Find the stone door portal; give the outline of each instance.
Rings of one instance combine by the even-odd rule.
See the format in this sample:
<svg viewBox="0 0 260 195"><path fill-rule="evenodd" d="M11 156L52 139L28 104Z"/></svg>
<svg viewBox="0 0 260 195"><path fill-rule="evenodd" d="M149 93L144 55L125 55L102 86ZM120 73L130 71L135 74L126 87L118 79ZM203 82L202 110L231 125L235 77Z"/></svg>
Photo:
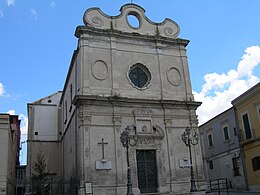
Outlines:
<svg viewBox="0 0 260 195"><path fill-rule="evenodd" d="M138 186L142 194L143 193L149 193L156 192L157 190L157 178L156 159L156 151L154 150L137 150L136 154L137 156L137 162L138 182Z"/></svg>

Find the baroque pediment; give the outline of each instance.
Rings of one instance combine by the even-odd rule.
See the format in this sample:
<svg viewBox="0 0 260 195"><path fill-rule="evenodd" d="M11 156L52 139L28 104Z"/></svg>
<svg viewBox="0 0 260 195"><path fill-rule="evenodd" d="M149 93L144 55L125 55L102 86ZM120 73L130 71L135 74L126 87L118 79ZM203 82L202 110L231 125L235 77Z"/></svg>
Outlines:
<svg viewBox="0 0 260 195"><path fill-rule="evenodd" d="M171 38L177 38L179 34L180 29L177 23L170 19L166 18L163 22L159 23L153 22L147 18L145 14L145 10L141 7L135 4L127 4L122 6L120 10L120 14L116 16L110 16L105 14L98 8L91 8L87 10L84 14L83 21L86 26L88 26L99 29L108 30L115 30L123 32L132 33L137 33L143 35L155 36L159 36ZM132 26L129 20L129 16L135 17L138 22L138 26Z"/></svg>

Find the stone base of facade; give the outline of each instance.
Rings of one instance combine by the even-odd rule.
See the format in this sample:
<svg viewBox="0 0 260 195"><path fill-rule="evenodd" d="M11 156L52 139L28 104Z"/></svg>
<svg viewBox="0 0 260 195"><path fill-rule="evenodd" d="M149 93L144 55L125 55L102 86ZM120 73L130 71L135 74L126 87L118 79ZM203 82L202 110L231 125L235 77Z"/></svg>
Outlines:
<svg viewBox="0 0 260 195"><path fill-rule="evenodd" d="M89 194L90 195L94 194L97 195L105 195L103 194L110 195L125 195L127 192L127 187L125 186L116 187L112 186L106 186L108 187L100 186L93 186L93 189L92 194ZM86 190L85 187L83 187L78 189L78 195L84 195L89 195L87 194L86 194ZM140 195L140 190L137 188L133 188L133 191L134 195Z"/></svg>
<svg viewBox="0 0 260 195"><path fill-rule="evenodd" d="M184 193L190 193L191 186L190 181L177 181L179 182L175 182L171 184L171 189L173 194ZM207 182L204 180L199 180L201 181L196 181L196 187L197 191L206 191L207 189Z"/></svg>
<svg viewBox="0 0 260 195"><path fill-rule="evenodd" d="M190 194L190 181L179 181L171 184L171 189L162 188L158 189L158 192L153 194L159 195L164 194ZM105 186L107 187L101 186L93 186L93 194L98 195L105 195L103 194L110 195L124 195L127 193L127 189L126 185L121 185L123 186ZM196 187L198 191L206 191L207 187L207 183L203 180L196 182ZM83 187L78 189L78 195L86 195L85 187ZM134 188L133 186L133 191L134 195L141 195L139 188Z"/></svg>

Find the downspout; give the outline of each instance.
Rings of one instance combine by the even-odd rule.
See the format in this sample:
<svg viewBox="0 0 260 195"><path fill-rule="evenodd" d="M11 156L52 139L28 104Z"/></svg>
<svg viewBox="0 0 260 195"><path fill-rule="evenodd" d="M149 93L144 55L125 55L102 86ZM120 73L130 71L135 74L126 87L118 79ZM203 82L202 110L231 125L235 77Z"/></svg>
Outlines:
<svg viewBox="0 0 260 195"><path fill-rule="evenodd" d="M243 169L244 176L245 180L246 189L247 191L249 190L248 181L248 177L246 168L245 163L245 158L244 158L245 156L242 144L241 145L239 137L240 137L239 125L237 111L236 107L233 105L235 115L235 119L238 132L237 134L238 136L239 145L240 151L242 155L241 156L241 162Z"/></svg>
<svg viewBox="0 0 260 195"><path fill-rule="evenodd" d="M184 68L183 56L184 57L182 54L180 44L178 44L180 56L182 66L184 82L185 90L185 102L189 115L189 123L191 130L193 129L192 126L192 121L191 112L190 108L188 104L188 95L187 95L188 93L186 76L185 71L186 70L189 70L188 65L188 60L186 60L187 64L187 66L185 70ZM198 169L197 160L196 155L193 155L194 159L193 164L191 166L195 167L196 172L195 176L197 181L198 179L199 172ZM193 154L196 154L195 144L194 146L193 144L193 150L192 148ZM189 71L188 72L188 74L187 72L189 78L190 84L191 89L192 89L191 84L190 76ZM187 59L187 55L185 52L185 56ZM192 131L191 132L191 133L195 131L194 130ZM186 50L186 45L185 48ZM198 128L197 126L196 128Z"/></svg>

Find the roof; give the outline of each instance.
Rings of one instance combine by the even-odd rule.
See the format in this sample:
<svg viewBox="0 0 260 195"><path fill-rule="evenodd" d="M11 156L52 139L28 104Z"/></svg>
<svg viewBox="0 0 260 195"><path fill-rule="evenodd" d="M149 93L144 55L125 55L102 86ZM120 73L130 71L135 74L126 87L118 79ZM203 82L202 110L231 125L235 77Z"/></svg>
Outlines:
<svg viewBox="0 0 260 195"><path fill-rule="evenodd" d="M236 98L232 101L231 100L232 105L238 104L240 102L253 95L256 94L260 93L260 82L257 83L257 84L252 87Z"/></svg>
<svg viewBox="0 0 260 195"><path fill-rule="evenodd" d="M50 103L53 101L51 100L55 98L55 96L61 96L62 92L63 91L59 91L57 92L42 98L38 100L28 104L46 104L47 102ZM58 97L58 102L59 102L60 97ZM54 102L54 104L58 104L58 103Z"/></svg>

